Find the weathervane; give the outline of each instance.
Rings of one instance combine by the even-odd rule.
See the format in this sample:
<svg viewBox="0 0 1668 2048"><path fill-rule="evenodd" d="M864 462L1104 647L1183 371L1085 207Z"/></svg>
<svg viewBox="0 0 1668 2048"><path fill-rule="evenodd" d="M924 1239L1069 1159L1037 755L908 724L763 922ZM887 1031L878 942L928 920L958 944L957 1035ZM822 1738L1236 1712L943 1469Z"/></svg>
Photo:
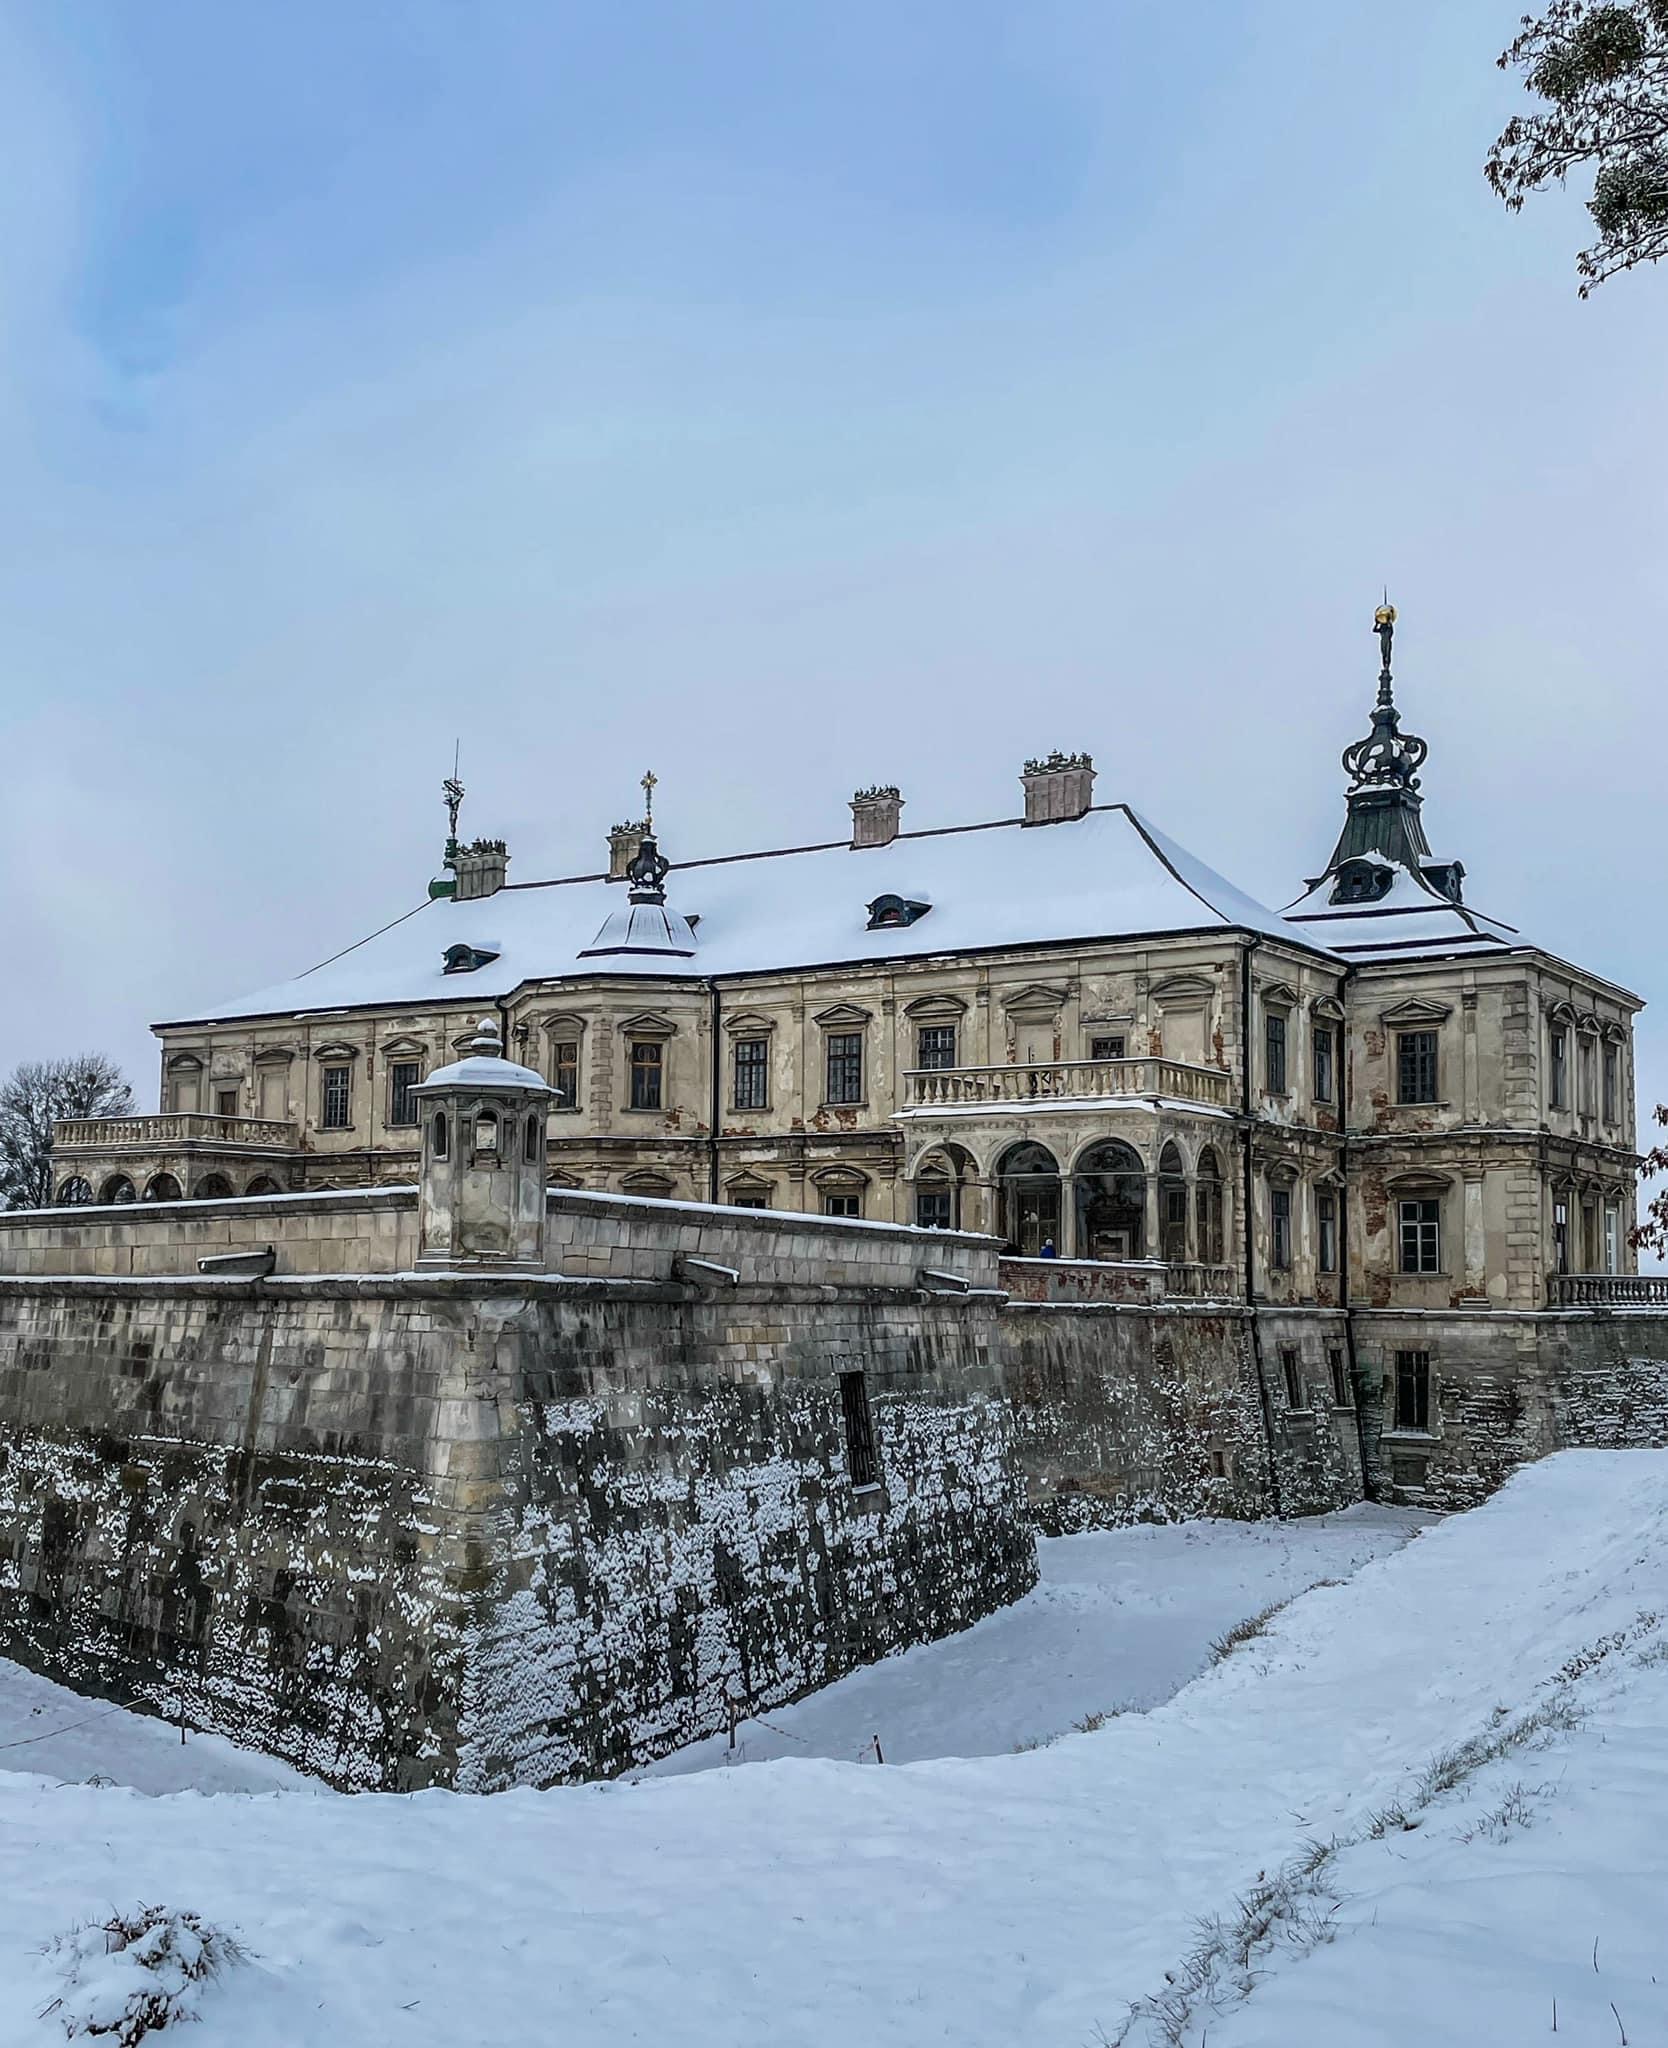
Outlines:
<svg viewBox="0 0 1668 2048"><path fill-rule="evenodd" d="M652 814L653 792L659 780L651 769L640 781L645 795L644 831L650 834L653 830L653 819Z"/></svg>
<svg viewBox="0 0 1668 2048"><path fill-rule="evenodd" d="M449 828L448 851L456 848L459 813L465 794L459 775L460 742L455 742L453 774L443 780L443 799L448 810Z"/></svg>

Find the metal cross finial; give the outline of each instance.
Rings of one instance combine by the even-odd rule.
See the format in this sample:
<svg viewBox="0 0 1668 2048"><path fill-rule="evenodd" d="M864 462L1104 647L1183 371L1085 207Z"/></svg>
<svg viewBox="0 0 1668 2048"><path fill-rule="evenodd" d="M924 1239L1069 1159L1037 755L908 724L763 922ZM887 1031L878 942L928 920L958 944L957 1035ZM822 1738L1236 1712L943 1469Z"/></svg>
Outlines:
<svg viewBox="0 0 1668 2048"><path fill-rule="evenodd" d="M645 794L645 816L644 820L645 830L652 832L653 822L652 814L653 792L659 780L651 769L646 773L640 782Z"/></svg>

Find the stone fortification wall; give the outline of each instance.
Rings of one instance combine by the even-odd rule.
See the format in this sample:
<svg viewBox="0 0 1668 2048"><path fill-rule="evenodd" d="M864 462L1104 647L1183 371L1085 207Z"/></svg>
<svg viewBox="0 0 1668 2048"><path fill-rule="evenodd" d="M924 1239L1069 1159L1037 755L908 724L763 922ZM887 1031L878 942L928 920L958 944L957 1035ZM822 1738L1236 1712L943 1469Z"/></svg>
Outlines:
<svg viewBox="0 0 1668 2048"><path fill-rule="evenodd" d="M322 1193L0 1212L0 1274L140 1278L197 1273L200 1258L272 1246L277 1254L276 1271L294 1273L389 1273L408 1270L416 1257L416 1196L413 1188L392 1187Z"/></svg>
<svg viewBox="0 0 1668 2048"><path fill-rule="evenodd" d="M1566 1447L1650 1447L1668 1444L1668 1310L1600 1309L1502 1315L1369 1313L1357 1318L1356 1341L1368 1475L1374 1497L1444 1509L1475 1506L1522 1464ZM1429 1371L1428 1428L1397 1427L1396 1388L1398 1354L1424 1355Z"/></svg>
<svg viewBox="0 0 1668 2048"><path fill-rule="evenodd" d="M370 1274L243 1279L29 1276L0 1277L0 1649L37 1667L256 1743L346 1786L501 1785L615 1771L826 1681L862 1660L965 1625L1026 1589L1036 1568L995 1352L995 1300L826 1280L696 1288L653 1279ZM878 1484L853 1486L841 1380L860 1371L873 1418ZM896 1268L913 1272L918 1233L900 1232ZM647 1235L687 1227L662 1213L642 1220ZM761 1235L777 1257L791 1233Z"/></svg>

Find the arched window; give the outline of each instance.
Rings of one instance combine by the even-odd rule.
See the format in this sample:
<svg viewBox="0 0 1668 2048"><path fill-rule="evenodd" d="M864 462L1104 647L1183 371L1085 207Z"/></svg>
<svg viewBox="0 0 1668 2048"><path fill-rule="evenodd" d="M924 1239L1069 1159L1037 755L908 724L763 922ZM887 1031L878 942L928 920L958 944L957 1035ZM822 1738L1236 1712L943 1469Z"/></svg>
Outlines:
<svg viewBox="0 0 1668 2048"><path fill-rule="evenodd" d="M222 1174L212 1173L201 1177L193 1191L193 1199L222 1199L231 1197L234 1191L229 1180Z"/></svg>
<svg viewBox="0 0 1668 2048"><path fill-rule="evenodd" d="M61 1183L57 1192L57 1200L60 1205L77 1205L93 1202L93 1191L89 1182L82 1176L71 1176Z"/></svg>
<svg viewBox="0 0 1668 2048"><path fill-rule="evenodd" d="M173 1175L164 1172L153 1176L147 1184L143 1196L144 1201L174 1202L182 1199L182 1190L179 1182Z"/></svg>
<svg viewBox="0 0 1668 2048"><path fill-rule="evenodd" d="M1208 1264L1221 1264L1225 1258L1223 1192L1220 1164L1214 1149L1208 1147L1201 1149L1196 1170L1196 1246L1199 1259Z"/></svg>
<svg viewBox="0 0 1668 2048"><path fill-rule="evenodd" d="M1000 1193L1002 1233L1010 1248L1021 1257L1041 1257L1046 1246L1050 1255L1059 1254L1061 1225L1061 1183L1057 1159L1047 1147L1034 1142L1023 1142L1009 1147L996 1165Z"/></svg>
<svg viewBox="0 0 1668 2048"><path fill-rule="evenodd" d="M527 1116L524 1133L524 1159L531 1164L537 1162L541 1156L543 1135L543 1119L536 1111Z"/></svg>
<svg viewBox="0 0 1668 2048"><path fill-rule="evenodd" d="M500 1146L500 1123L498 1115L488 1108L476 1111L474 1122L473 1150L475 1159L494 1161L498 1158Z"/></svg>
<svg viewBox="0 0 1668 2048"><path fill-rule="evenodd" d="M1146 1175L1140 1155L1129 1145L1119 1140L1104 1140L1091 1146L1079 1156L1076 1167L1079 1255L1099 1260L1124 1260L1146 1257Z"/></svg>
<svg viewBox="0 0 1668 2048"><path fill-rule="evenodd" d="M1185 1263L1187 1256L1187 1191L1182 1157L1176 1143L1168 1142L1162 1149L1159 1161L1159 1198L1160 1254L1167 1264Z"/></svg>
<svg viewBox="0 0 1668 2048"><path fill-rule="evenodd" d="M139 1199L133 1180L124 1174L116 1174L107 1179L100 1191L98 1199L103 1204L129 1203Z"/></svg>
<svg viewBox="0 0 1668 2048"><path fill-rule="evenodd" d="M434 1159L443 1160L447 1158L449 1146L449 1121L446 1113L442 1110L437 1110L434 1114L431 1123L431 1152Z"/></svg>
<svg viewBox="0 0 1668 2048"><path fill-rule="evenodd" d="M245 1191L248 1196L272 1196L282 1192L277 1183L271 1176L261 1175L251 1180Z"/></svg>

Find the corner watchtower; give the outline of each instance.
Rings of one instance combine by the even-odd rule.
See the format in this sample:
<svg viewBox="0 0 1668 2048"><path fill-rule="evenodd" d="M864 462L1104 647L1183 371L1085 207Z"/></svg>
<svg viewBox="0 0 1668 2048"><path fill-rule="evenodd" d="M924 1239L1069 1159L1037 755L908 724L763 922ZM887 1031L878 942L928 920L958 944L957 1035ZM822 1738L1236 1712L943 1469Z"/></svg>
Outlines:
<svg viewBox="0 0 1668 2048"><path fill-rule="evenodd" d="M524 1270L543 1269L546 1168L546 1112L552 1090L536 1071L504 1059L498 1021L485 1017L461 1060L436 1071L413 1092L422 1101L422 1159L419 1201L419 1264L425 1267L486 1264Z"/></svg>

